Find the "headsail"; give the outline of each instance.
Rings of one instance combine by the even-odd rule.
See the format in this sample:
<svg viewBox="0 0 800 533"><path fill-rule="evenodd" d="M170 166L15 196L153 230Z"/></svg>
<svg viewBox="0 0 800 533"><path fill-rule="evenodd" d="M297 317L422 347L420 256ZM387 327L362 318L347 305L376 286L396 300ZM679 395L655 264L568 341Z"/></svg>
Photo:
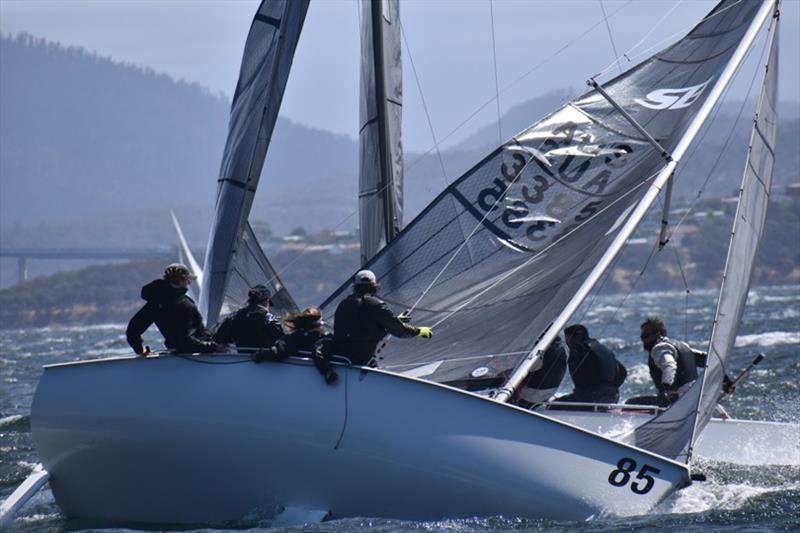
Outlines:
<svg viewBox="0 0 800 533"><path fill-rule="evenodd" d="M216 216L210 232L203 272L200 308L210 326L216 323L221 308L226 299L235 298L235 294L228 294L228 284L234 272L248 284L269 279L278 280L273 270L262 272L260 280L250 279L247 271L240 268L242 263L253 264L249 258L241 256L247 253L263 256L256 242L245 243L246 236L253 233L245 228L288 77L295 50L308 7L308 0L263 0L255 16L246 42L240 74L232 104L228 138L222 160L216 204Z"/></svg>
<svg viewBox="0 0 800 533"><path fill-rule="evenodd" d="M490 154L438 196L403 232L368 264L378 276L384 298L400 307L414 307L414 321L436 327L436 334L421 351L414 343L392 342L384 349L384 366L400 371L430 364L427 379L447 383L475 377L503 379L525 356L575 294L650 186L652 178L666 163L660 152L596 91L591 91L527 129ZM759 4L726 0L717 5L707 18L676 44L605 84L605 90L669 152L677 145L709 93L708 89L723 71L759 9ZM350 286L346 284L324 303L328 315Z"/></svg>
<svg viewBox="0 0 800 533"><path fill-rule="evenodd" d="M708 351L707 365L702 380L698 380L668 411L636 429L630 441L638 446L666 456L677 457L685 453L690 442L696 438L713 415L720 396L723 379L746 301L754 264L765 221L773 172L777 125L778 24L776 20L770 43L770 52L751 135L750 146L739 196L718 305ZM694 439L691 433L694 426Z"/></svg>
<svg viewBox="0 0 800 533"><path fill-rule="evenodd" d="M361 254L362 265L369 260L399 232L402 226L402 155L401 132L402 104L402 76L399 7L399 0L363 0L361 22L360 150L359 169L359 211Z"/></svg>

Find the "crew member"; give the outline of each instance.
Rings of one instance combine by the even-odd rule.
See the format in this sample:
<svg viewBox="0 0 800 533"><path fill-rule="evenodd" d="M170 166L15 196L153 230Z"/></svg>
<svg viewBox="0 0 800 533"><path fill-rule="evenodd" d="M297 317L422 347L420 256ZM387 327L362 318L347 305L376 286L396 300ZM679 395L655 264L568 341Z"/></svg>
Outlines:
<svg viewBox="0 0 800 533"><path fill-rule="evenodd" d="M530 408L538 404L546 402L551 399L560 385L566 372L567 364L567 352L560 338L556 337L544 353L543 357L539 359L523 382L515 402L519 407Z"/></svg>
<svg viewBox="0 0 800 533"><path fill-rule="evenodd" d="M285 334L270 347L256 353L256 362L269 361L281 361L292 355L309 356L328 384L334 385L339 378L329 363L328 356L333 335L331 331L321 318L321 311L315 307L309 307L300 312L288 314L283 321L290 333Z"/></svg>
<svg viewBox="0 0 800 533"><path fill-rule="evenodd" d="M667 329L663 320L657 317L649 317L640 326L640 337L644 350L648 352L648 364L651 378L658 391L658 396L646 396L629 399L626 403L632 404L668 406L679 398L682 394L688 390L698 377L696 354L685 342L671 340L667 336Z"/></svg>
<svg viewBox="0 0 800 533"><path fill-rule="evenodd" d="M403 315L395 316L383 300L376 295L379 288L374 272L368 270L361 270L354 276L353 292L340 302L335 313L333 354L347 357L354 365L375 365L374 356L378 346L387 333L400 338L417 336L428 339L433 335L431 327L417 327L407 323Z"/></svg>
<svg viewBox="0 0 800 533"><path fill-rule="evenodd" d="M627 376L627 372L622 364L616 358L614 353L603 344L589 336L588 328L581 324L575 324L564 329L565 340L569 350L568 367L574 386L573 392L567 395L559 397L556 401L570 402L615 403L619 400L619 388Z"/></svg>
<svg viewBox="0 0 800 533"><path fill-rule="evenodd" d="M227 351L227 346L212 342L203 322L202 317L194 301L186 294L191 281L194 277L184 264L174 263L166 267L163 278L152 281L142 288L141 297L147 302L130 320L126 333L128 343L137 354L144 355L151 353L149 347L144 347L141 336L154 322L164 338L164 344L168 349L184 353L207 353Z"/></svg>
<svg viewBox="0 0 800 533"><path fill-rule="evenodd" d="M235 343L238 348L264 348L272 346L283 334L281 324L269 310L271 294L268 288L263 285L256 285L248 290L248 301L246 305L226 317L218 327L213 337L214 341L220 343Z"/></svg>

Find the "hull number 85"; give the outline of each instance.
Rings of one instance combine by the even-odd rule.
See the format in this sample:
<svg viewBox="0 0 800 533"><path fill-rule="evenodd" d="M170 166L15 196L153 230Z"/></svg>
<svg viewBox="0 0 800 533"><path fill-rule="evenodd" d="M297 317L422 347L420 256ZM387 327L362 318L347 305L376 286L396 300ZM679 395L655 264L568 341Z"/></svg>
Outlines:
<svg viewBox="0 0 800 533"><path fill-rule="evenodd" d="M609 473L608 482L612 485L618 487L622 487L627 485L637 467L636 460L629 458L621 458L617 464L617 468ZM631 491L637 494L647 494L652 488L655 482L654 478L649 475L651 473L656 474L660 473L660 469L644 464L635 476L635 481L631 483Z"/></svg>

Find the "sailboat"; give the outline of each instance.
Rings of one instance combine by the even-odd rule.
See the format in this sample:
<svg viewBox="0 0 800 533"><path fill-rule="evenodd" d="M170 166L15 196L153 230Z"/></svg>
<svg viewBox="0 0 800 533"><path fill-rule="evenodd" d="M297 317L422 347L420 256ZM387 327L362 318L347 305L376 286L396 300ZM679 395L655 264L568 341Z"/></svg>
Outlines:
<svg viewBox="0 0 800 533"><path fill-rule="evenodd" d="M723 0L685 38L616 78L594 88L500 146L438 196L417 218L373 254L365 265L377 274L386 300L413 309L417 320L436 326L437 334L428 344L388 342L380 356L396 365L408 365L406 373L337 363L341 383L328 387L305 358L258 366L242 355L168 354L145 358L123 357L47 366L32 405L32 436L57 502L66 515L101 521L188 525L222 523L299 508L320 517L374 516L421 520L454 517L498 515L582 520L600 513L641 514L691 482L691 448L708 416L708 399L717 392L718 368L710 364L696 392L618 441L512 405L507 401L610 264L673 173L761 29L776 14L776 3ZM209 322L255 277L288 294L255 240L247 220L308 1L263 1L251 26L234 100L201 289L201 306ZM712 348L724 355L734 322L727 298L721 305ZM456 386L468 379L501 380L496 396L477 395ZM350 288L347 282L322 305L328 316ZM381 221L399 227L399 213L383 202ZM390 2L373 1L369 6L391 22ZM729 283L726 293L741 305L742 283Z"/></svg>

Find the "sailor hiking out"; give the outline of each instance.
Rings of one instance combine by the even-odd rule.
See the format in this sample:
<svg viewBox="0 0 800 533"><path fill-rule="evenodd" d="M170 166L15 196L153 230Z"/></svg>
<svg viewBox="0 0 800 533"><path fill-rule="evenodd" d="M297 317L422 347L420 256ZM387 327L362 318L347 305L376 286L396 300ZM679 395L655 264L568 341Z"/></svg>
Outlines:
<svg viewBox="0 0 800 533"><path fill-rule="evenodd" d="M164 338L164 344L168 349L184 353L206 353L227 351L227 346L210 341L210 336L204 325L202 317L194 301L186 294L191 281L194 277L185 265L174 262L166 267L163 278L152 281L141 289L141 296L147 303L131 318L126 331L127 341L137 354L144 355L151 353L150 348L143 345L141 336L154 322Z"/></svg>
<svg viewBox="0 0 800 533"><path fill-rule="evenodd" d="M698 377L696 352L686 343L669 339L665 322L659 317L649 317L641 324L640 337L644 350L648 352L648 365L651 378L658 391L658 396L646 396L628 399L626 403L644 405L656 405L667 406L676 401L684 392L688 390Z"/></svg>
<svg viewBox="0 0 800 533"><path fill-rule="evenodd" d="M257 285L249 289L247 304L225 318L218 327L213 337L215 342L223 344L235 343L238 348L266 348L271 346L282 336L283 332L280 321L271 313L269 308L271 296L269 289L263 285Z"/></svg>
<svg viewBox="0 0 800 533"><path fill-rule="evenodd" d="M374 272L367 270L362 270L355 274L353 292L340 302L335 313L334 341L332 351L334 355L347 357L354 365L375 365L374 357L379 344L387 334L403 338L418 336L426 339L432 337L434 331L429 327L417 327L407 323L408 318L403 315L395 316L384 301L376 295L379 288Z"/></svg>
<svg viewBox="0 0 800 533"><path fill-rule="evenodd" d="M569 350L568 367L574 386L573 392L567 395L559 397L555 401L570 402L615 403L619 400L619 388L627 377L627 372L624 366L617 360L615 355L609 348L590 336L587 328L581 324L574 324L564 329L565 340Z"/></svg>
<svg viewBox="0 0 800 533"><path fill-rule="evenodd" d="M315 307L309 307L300 312L288 314L283 321L289 332L276 341L271 347L257 351L255 358L255 362L272 361L282 361L291 355L309 356L328 384L334 385L339 379L328 360L333 334L321 318L321 311Z"/></svg>

